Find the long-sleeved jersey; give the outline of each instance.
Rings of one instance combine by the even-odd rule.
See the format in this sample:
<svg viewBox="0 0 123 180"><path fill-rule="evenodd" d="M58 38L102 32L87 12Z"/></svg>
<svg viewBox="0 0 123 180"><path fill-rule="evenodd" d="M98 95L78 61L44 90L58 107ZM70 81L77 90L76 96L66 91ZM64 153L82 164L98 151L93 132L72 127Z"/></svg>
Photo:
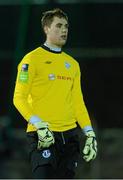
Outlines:
<svg viewBox="0 0 123 180"><path fill-rule="evenodd" d="M78 62L71 57L67 54L63 52L57 52L51 51L43 46L37 48L24 56L18 67L18 71L15 88L14 95L14 104L18 110L27 121L33 116L36 115L44 121L49 122L49 128L53 131L59 131L59 132L68 130L76 127L76 123L77 121L81 128L83 128L87 126L91 126L91 124L87 110L84 102L82 93L81 89L80 76L80 70ZM28 123L27 128L27 132L36 130L34 126Z"/></svg>

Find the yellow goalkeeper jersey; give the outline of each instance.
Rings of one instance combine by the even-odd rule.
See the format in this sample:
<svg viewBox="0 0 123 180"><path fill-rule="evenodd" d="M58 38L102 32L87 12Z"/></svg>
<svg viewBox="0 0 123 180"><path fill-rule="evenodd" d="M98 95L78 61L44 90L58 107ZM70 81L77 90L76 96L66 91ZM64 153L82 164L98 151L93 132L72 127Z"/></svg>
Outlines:
<svg viewBox="0 0 123 180"><path fill-rule="evenodd" d="M29 122L30 117L36 115L44 121L49 122L49 128L53 131L59 131L59 132L68 130L73 128L77 126L76 123L77 121L81 128L83 128L86 126L91 126L91 124L87 110L84 102L82 92L81 90L80 73L79 63L67 54L63 52L56 52L50 50L44 46L37 48L24 56L18 67L18 71L15 88L14 95L14 104L23 117ZM34 126L27 122L27 132L36 130Z"/></svg>

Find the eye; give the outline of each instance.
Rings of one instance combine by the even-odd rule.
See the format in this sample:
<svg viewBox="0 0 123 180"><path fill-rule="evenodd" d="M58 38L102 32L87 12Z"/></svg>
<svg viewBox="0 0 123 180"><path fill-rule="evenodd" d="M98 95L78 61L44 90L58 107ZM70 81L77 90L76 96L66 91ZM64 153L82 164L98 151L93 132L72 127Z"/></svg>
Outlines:
<svg viewBox="0 0 123 180"><path fill-rule="evenodd" d="M56 24L56 27L61 28L62 24L58 23L60 24Z"/></svg>

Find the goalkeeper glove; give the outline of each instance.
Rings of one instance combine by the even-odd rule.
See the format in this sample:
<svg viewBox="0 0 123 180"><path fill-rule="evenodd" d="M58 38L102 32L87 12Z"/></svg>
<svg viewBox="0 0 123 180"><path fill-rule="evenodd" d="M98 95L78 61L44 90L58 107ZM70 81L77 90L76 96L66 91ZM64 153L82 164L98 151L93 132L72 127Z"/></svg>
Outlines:
<svg viewBox="0 0 123 180"><path fill-rule="evenodd" d="M37 116L33 116L31 117L29 122L35 126L37 130L38 140L38 144L37 149L39 149L39 150L43 148L47 148L51 145L54 144L55 141L54 138L52 131L50 131L48 127L48 123L43 121L39 118Z"/></svg>
<svg viewBox="0 0 123 180"><path fill-rule="evenodd" d="M83 151L84 155L83 158L84 158L86 162L90 162L88 161L95 159L97 154L97 143L95 134L93 130L92 130L85 132L86 137L86 139L87 137Z"/></svg>
<svg viewBox="0 0 123 180"><path fill-rule="evenodd" d="M54 144L55 141L54 138L52 131L51 131L47 128L41 128L37 131L38 137L38 145L37 149L39 149L39 150L43 148L47 148L51 145Z"/></svg>

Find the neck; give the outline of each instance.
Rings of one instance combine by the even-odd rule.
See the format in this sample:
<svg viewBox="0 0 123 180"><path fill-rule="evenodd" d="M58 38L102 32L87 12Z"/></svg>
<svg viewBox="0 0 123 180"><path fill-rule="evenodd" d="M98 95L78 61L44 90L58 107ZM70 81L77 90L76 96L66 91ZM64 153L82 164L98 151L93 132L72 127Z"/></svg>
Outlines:
<svg viewBox="0 0 123 180"><path fill-rule="evenodd" d="M46 41L44 44L45 46L52 50L57 52L61 51L61 47L55 46L57 45L50 44L50 43Z"/></svg>

